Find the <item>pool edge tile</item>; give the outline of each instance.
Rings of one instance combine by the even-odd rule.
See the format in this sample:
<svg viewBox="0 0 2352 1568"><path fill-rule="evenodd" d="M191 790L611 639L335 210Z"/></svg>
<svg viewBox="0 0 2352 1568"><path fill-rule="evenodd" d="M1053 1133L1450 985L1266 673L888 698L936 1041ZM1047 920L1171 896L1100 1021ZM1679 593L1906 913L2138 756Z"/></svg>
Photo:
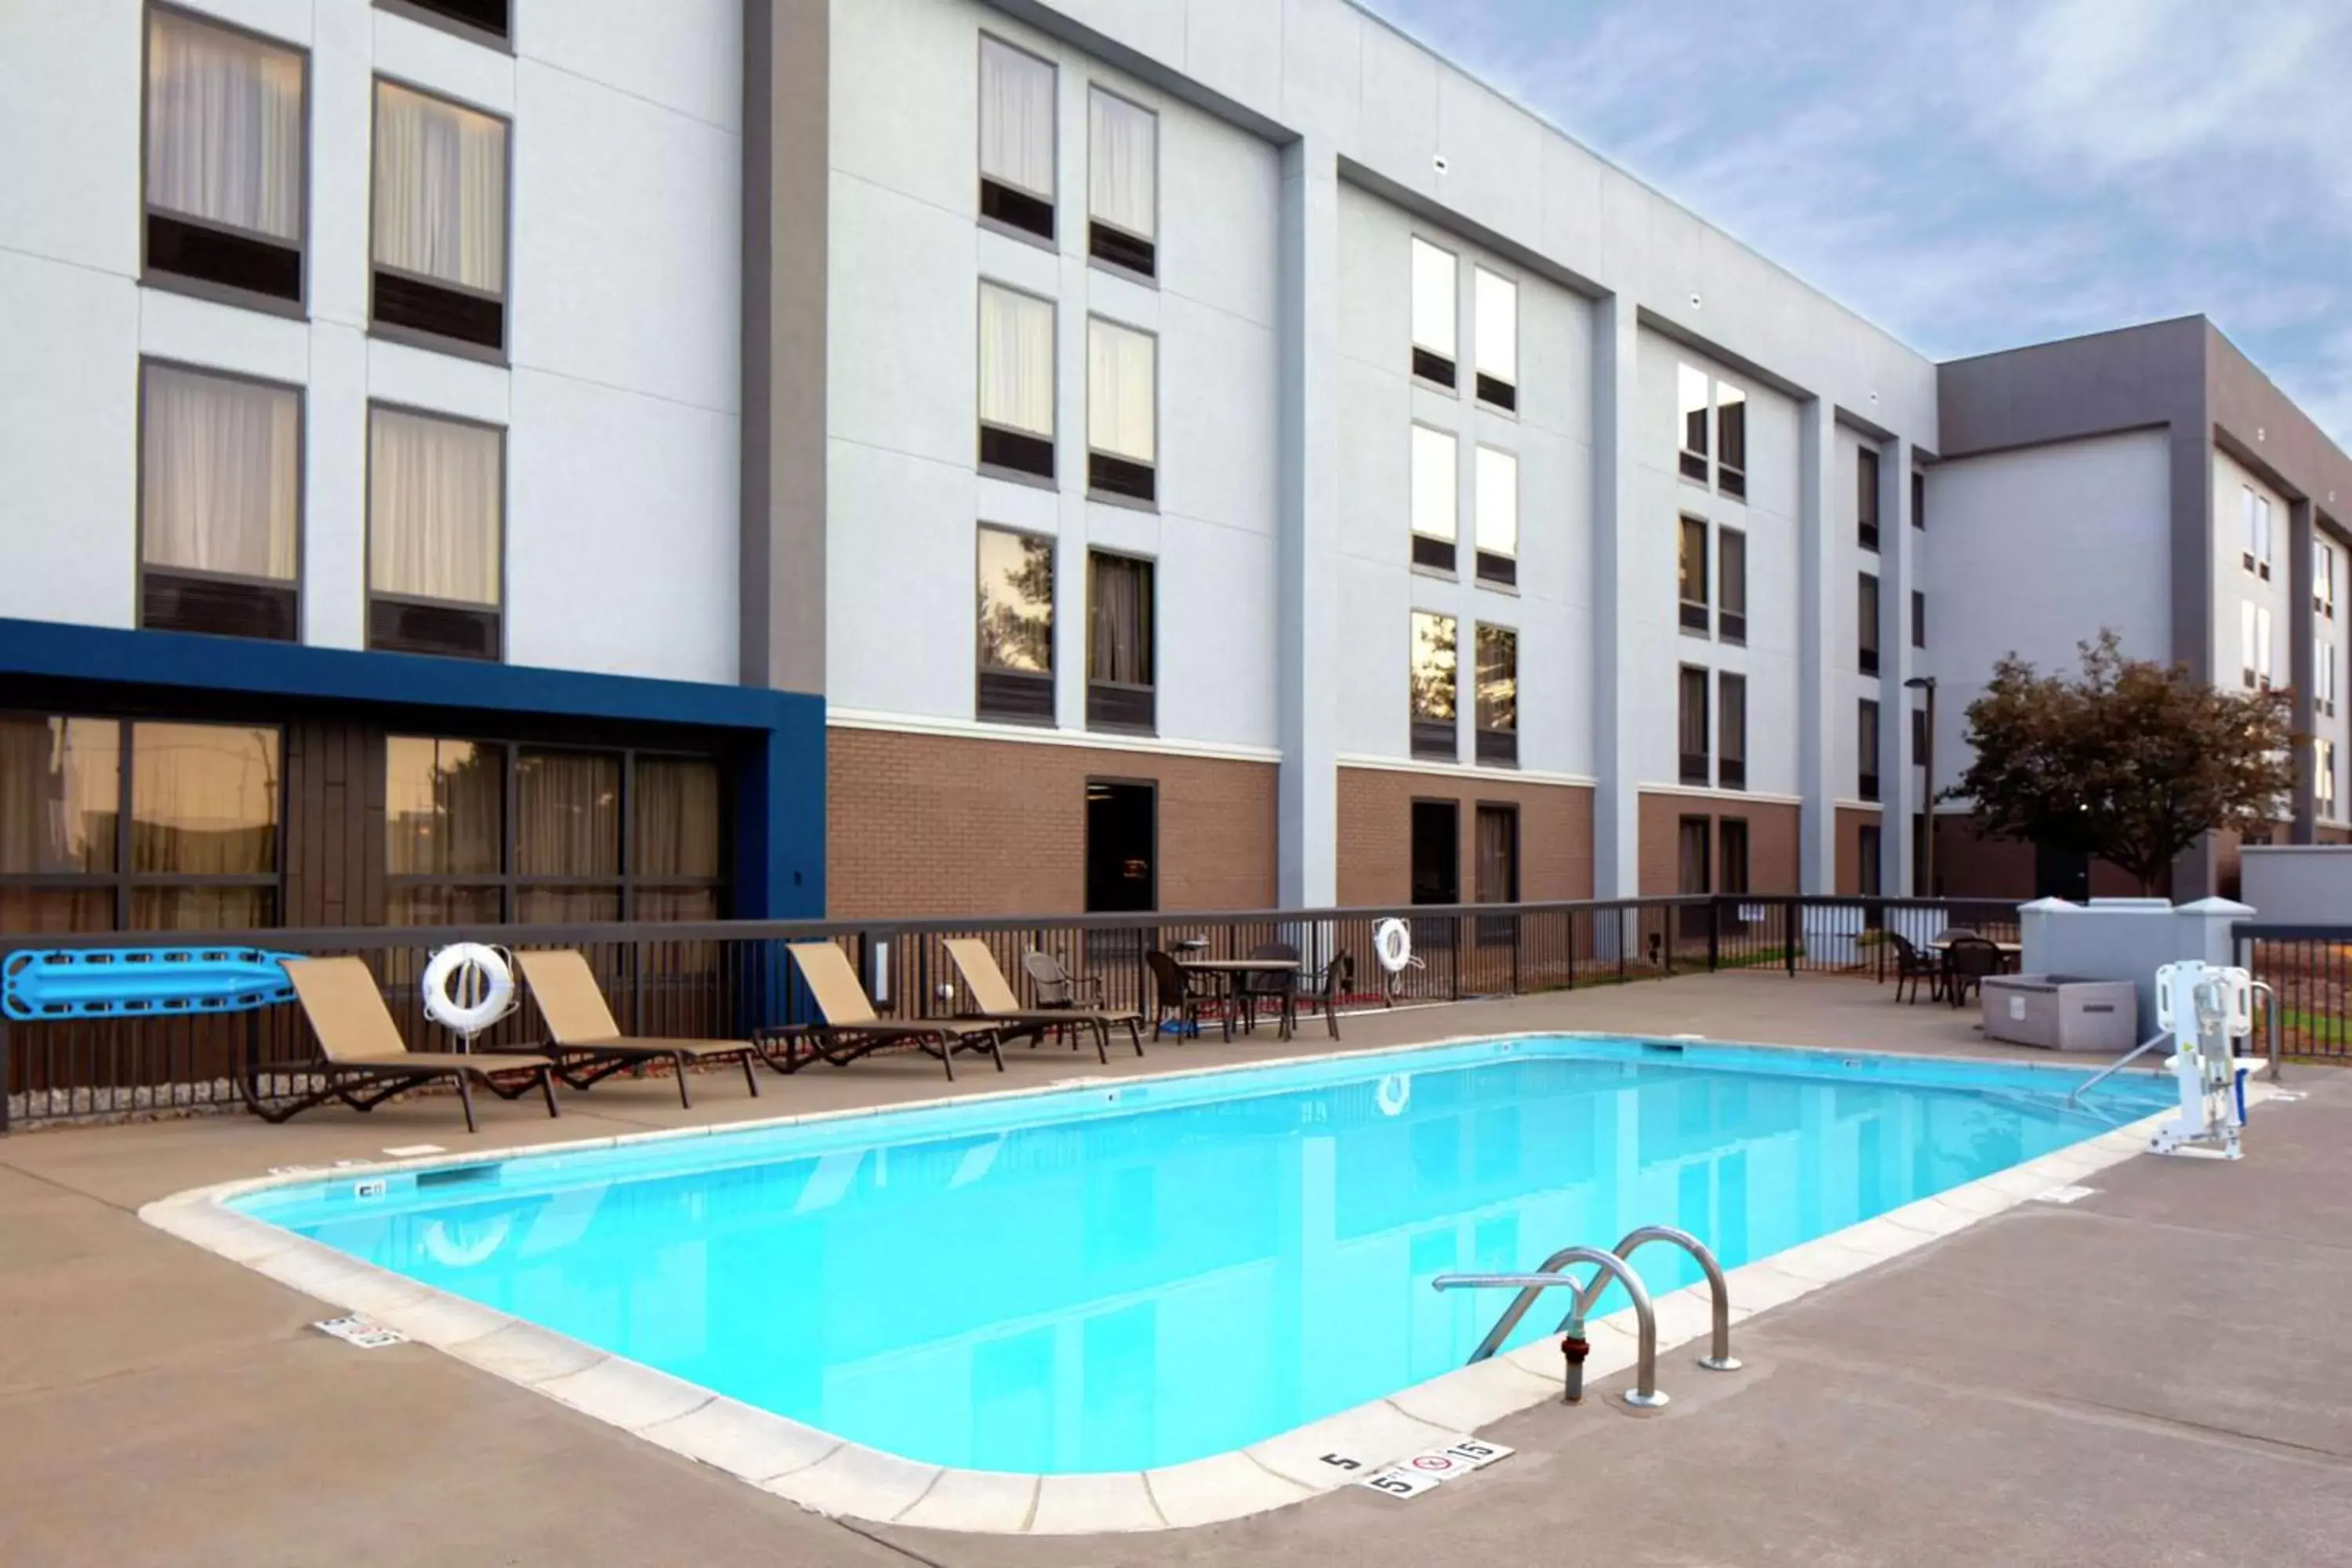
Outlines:
<svg viewBox="0 0 2352 1568"><path fill-rule="evenodd" d="M842 1439L720 1394L710 1394L703 1403L677 1415L648 1423L638 1428L636 1435L671 1451L756 1485L819 1463L842 1445Z"/></svg>
<svg viewBox="0 0 2352 1568"><path fill-rule="evenodd" d="M890 1521L906 1528L1006 1535L1023 1534L1035 1512L1041 1476L948 1468L941 1471L925 1493Z"/></svg>
<svg viewBox="0 0 2352 1568"><path fill-rule="evenodd" d="M1328 1489L1360 1473L1327 1462L1324 1456L1336 1455L1357 1461L1363 1468L1372 1468L1419 1451L1437 1436L1454 1435L1453 1431L1410 1415L1383 1400L1371 1401L1245 1447L1242 1451L1274 1474L1318 1491Z"/></svg>
<svg viewBox="0 0 2352 1568"><path fill-rule="evenodd" d="M715 1397L709 1390L635 1361L606 1354L575 1371L539 1383L538 1391L595 1418L633 1432L691 1414Z"/></svg>
<svg viewBox="0 0 2352 1568"><path fill-rule="evenodd" d="M754 1483L761 1489L807 1510L829 1516L845 1516L877 1523L888 1523L915 1505L942 1475L943 1467L912 1461L847 1441L813 1463Z"/></svg>
<svg viewBox="0 0 2352 1568"><path fill-rule="evenodd" d="M1318 1490L1273 1472L1244 1452L1235 1451L1144 1472L1144 1479L1160 1516L1170 1529L1181 1529L1251 1516L1290 1505L1321 1494Z"/></svg>
<svg viewBox="0 0 2352 1568"><path fill-rule="evenodd" d="M446 1347L450 1354L467 1364L528 1388L540 1389L558 1380L581 1373L611 1358L609 1353L523 1319L510 1319L503 1327Z"/></svg>
<svg viewBox="0 0 2352 1568"><path fill-rule="evenodd" d="M1097 1474L1047 1475L1039 1478L1034 1508L1025 1533L1040 1535L1068 1535L1136 1532L1166 1529L1167 1525L1142 1471Z"/></svg>
<svg viewBox="0 0 2352 1568"><path fill-rule="evenodd" d="M1388 1396L1387 1403L1413 1419L1450 1433L1472 1433L1547 1399L1547 1389L1527 1370L1505 1358L1499 1357L1455 1368ZM1549 1380L1551 1391L1557 1391L1557 1378Z"/></svg>

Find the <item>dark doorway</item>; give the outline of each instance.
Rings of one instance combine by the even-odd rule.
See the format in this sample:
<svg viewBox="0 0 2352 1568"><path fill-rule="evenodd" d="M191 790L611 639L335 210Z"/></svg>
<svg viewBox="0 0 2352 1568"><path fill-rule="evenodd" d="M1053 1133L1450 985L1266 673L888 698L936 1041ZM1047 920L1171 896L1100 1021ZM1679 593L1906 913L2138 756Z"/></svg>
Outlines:
<svg viewBox="0 0 2352 1568"><path fill-rule="evenodd" d="M1863 825L1857 828L1858 891L1864 897L1875 898L1883 895L1883 845L1881 826Z"/></svg>
<svg viewBox="0 0 2352 1568"><path fill-rule="evenodd" d="M1710 857L1713 820L1706 816L1685 816L1678 824L1678 866L1677 892L1685 895L1701 895L1712 892ZM1680 909L1676 925L1681 941L1704 941L1712 921L1712 907L1696 906Z"/></svg>
<svg viewBox="0 0 2352 1568"><path fill-rule="evenodd" d="M1453 905L1460 902L1459 861L1459 805L1454 801L1412 801L1411 808L1412 901L1416 904Z"/></svg>
<svg viewBox="0 0 2352 1568"><path fill-rule="evenodd" d="M1152 784L1091 781L1087 787L1086 892L1087 912L1143 912L1156 909L1156 791Z"/></svg>
<svg viewBox="0 0 2352 1568"><path fill-rule="evenodd" d="M2090 894L2090 858L2085 852L2060 850L2038 844L2035 847L2035 894L2037 898L2053 897L2074 901L2085 901Z"/></svg>
<svg viewBox="0 0 2352 1568"><path fill-rule="evenodd" d="M1516 903L1519 898L1518 813L1513 805L1479 805L1475 814L1475 901L1482 903Z"/></svg>

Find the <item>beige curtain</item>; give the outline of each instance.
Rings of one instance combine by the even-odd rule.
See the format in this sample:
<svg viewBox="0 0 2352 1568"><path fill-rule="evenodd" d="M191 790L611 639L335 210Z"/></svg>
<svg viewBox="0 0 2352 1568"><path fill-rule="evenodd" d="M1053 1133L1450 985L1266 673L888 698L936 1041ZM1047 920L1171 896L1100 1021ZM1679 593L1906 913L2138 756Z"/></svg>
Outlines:
<svg viewBox="0 0 2352 1568"><path fill-rule="evenodd" d="M150 363L145 369L141 478L142 558L145 563L280 581L295 578L299 503L300 395L294 390Z"/></svg>
<svg viewBox="0 0 2352 1568"><path fill-rule="evenodd" d="M1411 267L1412 339L1414 343L1450 360L1454 356L1456 345L1456 258L1450 253L1415 237L1411 242Z"/></svg>
<svg viewBox="0 0 2352 1568"><path fill-rule="evenodd" d="M1417 424L1412 427L1410 463L1411 529L1413 533L1451 542L1456 538L1458 504L1457 485L1458 441L1454 435Z"/></svg>
<svg viewBox="0 0 2352 1568"><path fill-rule="evenodd" d="M620 757L612 753L526 751L519 757L517 784L518 813L517 869L521 875L618 879L620 872Z"/></svg>
<svg viewBox="0 0 2352 1568"><path fill-rule="evenodd" d="M1515 454L1482 446L1476 449L1475 475L1475 546L1481 552L1516 558L1518 531L1518 467Z"/></svg>
<svg viewBox="0 0 2352 1568"><path fill-rule="evenodd" d="M115 868L120 779L120 726L116 721L29 715L0 716L0 873L81 873L110 871Z"/></svg>
<svg viewBox="0 0 2352 1568"><path fill-rule="evenodd" d="M170 875L267 874L276 868L279 777L278 732L274 730L222 725L141 722L131 725L131 849L133 872Z"/></svg>
<svg viewBox="0 0 2352 1568"><path fill-rule="evenodd" d="M636 874L654 877L718 877L720 872L720 787L718 768L713 763L698 759L642 757L637 761L634 792L635 838L634 850Z"/></svg>
<svg viewBox="0 0 2352 1568"><path fill-rule="evenodd" d="M981 40L980 102L981 172L984 177L1030 193L1050 203L1055 199L1055 71L1053 65L989 37Z"/></svg>
<svg viewBox="0 0 2352 1568"><path fill-rule="evenodd" d="M1051 439L1055 432L1054 392L1055 308L1051 302L984 282L980 287L980 421Z"/></svg>
<svg viewBox="0 0 2352 1568"><path fill-rule="evenodd" d="M150 206L298 244L301 238L304 124L302 63L299 55L173 12L149 11L146 198Z"/></svg>
<svg viewBox="0 0 2352 1568"><path fill-rule="evenodd" d="M1098 553L1089 556L1089 679L1137 686L1153 685L1152 569L1150 562Z"/></svg>
<svg viewBox="0 0 2352 1568"><path fill-rule="evenodd" d="M1089 91L1089 211L1094 218L1139 237L1152 239L1156 229L1156 114L1097 89Z"/></svg>
<svg viewBox="0 0 2352 1568"><path fill-rule="evenodd" d="M502 431L386 407L373 407L370 416L370 584L375 592L495 607L500 603L501 514L503 496Z"/></svg>
<svg viewBox="0 0 2352 1568"><path fill-rule="evenodd" d="M1088 437L1090 448L1146 465L1155 462L1156 340L1150 334L1098 319L1090 319L1088 325Z"/></svg>
<svg viewBox="0 0 2352 1568"><path fill-rule="evenodd" d="M504 292L507 125L498 119L385 81L377 82L374 178L374 260L383 265L479 292L501 297Z"/></svg>

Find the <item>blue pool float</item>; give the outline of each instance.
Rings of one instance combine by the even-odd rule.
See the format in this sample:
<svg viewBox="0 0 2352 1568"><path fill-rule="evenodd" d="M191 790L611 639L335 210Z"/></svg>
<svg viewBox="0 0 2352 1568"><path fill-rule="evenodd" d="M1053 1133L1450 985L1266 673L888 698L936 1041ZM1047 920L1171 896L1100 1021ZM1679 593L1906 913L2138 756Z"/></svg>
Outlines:
<svg viewBox="0 0 2352 1568"><path fill-rule="evenodd" d="M301 955L247 947L152 947L16 952L0 960L0 1015L14 1020L58 1020L132 1016L244 1012L293 1001L294 992L280 963Z"/></svg>

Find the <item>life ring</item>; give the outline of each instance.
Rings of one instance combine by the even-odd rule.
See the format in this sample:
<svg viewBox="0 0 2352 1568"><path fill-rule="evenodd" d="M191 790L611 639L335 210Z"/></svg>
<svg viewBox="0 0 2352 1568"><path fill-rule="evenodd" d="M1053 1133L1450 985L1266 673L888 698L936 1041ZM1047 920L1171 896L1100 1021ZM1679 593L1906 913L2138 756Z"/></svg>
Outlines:
<svg viewBox="0 0 2352 1568"><path fill-rule="evenodd" d="M1402 1113L1409 1104L1411 1089L1410 1076L1405 1074L1392 1074L1381 1079L1376 1089L1376 1101L1381 1115L1393 1118Z"/></svg>
<svg viewBox="0 0 2352 1568"><path fill-rule="evenodd" d="M427 1255L446 1268L459 1268L475 1267L490 1258L507 1240L512 1226L511 1215L503 1213L492 1216L478 1230L469 1222L429 1220L419 1235L419 1245Z"/></svg>
<svg viewBox="0 0 2352 1568"><path fill-rule="evenodd" d="M421 981L423 1007L428 1017L470 1040L511 1011L515 1005L515 986L507 957L502 950L483 943L459 942L438 950L429 960Z"/></svg>
<svg viewBox="0 0 2352 1568"><path fill-rule="evenodd" d="M1383 969L1392 974L1401 973L1413 963L1410 930L1402 920L1391 917L1381 922L1375 929L1374 942L1376 955Z"/></svg>

